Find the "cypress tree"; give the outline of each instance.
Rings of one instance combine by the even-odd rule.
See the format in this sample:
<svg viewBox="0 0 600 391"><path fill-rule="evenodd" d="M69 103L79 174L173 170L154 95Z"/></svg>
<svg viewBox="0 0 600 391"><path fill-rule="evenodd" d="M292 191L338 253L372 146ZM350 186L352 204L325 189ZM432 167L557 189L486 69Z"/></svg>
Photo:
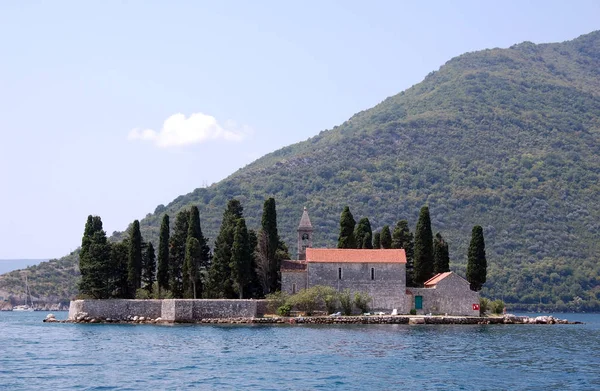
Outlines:
<svg viewBox="0 0 600 391"><path fill-rule="evenodd" d="M430 218L428 206L423 206L420 211L419 217L415 231L414 250L414 283L419 286L433 276L433 241Z"/></svg>
<svg viewBox="0 0 600 391"><path fill-rule="evenodd" d="M99 299L103 299L108 298L112 295L113 285L111 258L110 245L107 240L105 231L102 228L102 222L99 216L93 216L89 215L85 226L80 255L79 266L81 275L81 279L79 285L79 292L84 295Z"/></svg>
<svg viewBox="0 0 600 391"><path fill-rule="evenodd" d="M407 220L399 220L397 223L393 231L392 238L392 248L405 250L406 258L407 262L406 267L406 286L410 287L414 286L413 278L414 258L414 237L409 228Z"/></svg>
<svg viewBox="0 0 600 391"><path fill-rule="evenodd" d="M194 237L189 235L186 244L186 251L182 275L183 273L183 297L196 299L198 296L198 292L202 292L201 282L199 276L199 269L201 250L200 242Z"/></svg>
<svg viewBox="0 0 600 391"><path fill-rule="evenodd" d="M264 296L264 289L259 277L258 272L259 268L257 263L258 259L258 237L255 231L248 229L248 239L251 263L250 272L250 277L249 281L244 289L245 295L248 298L259 298ZM286 258L282 257L278 248L275 255L278 261ZM280 290L280 287L276 290Z"/></svg>
<svg viewBox="0 0 600 391"><path fill-rule="evenodd" d="M360 219L358 223L354 232L355 240L356 240L357 248L369 249L373 249L372 238L372 230L370 222L368 218L364 217L364 218Z"/></svg>
<svg viewBox="0 0 600 391"><path fill-rule="evenodd" d="M202 280L201 276L206 273L210 265L211 254L207 241L202 232L200 221L199 210L197 206L192 206L190 210L188 230L188 234L187 238L196 238L198 249L193 251L193 258L195 263L191 265L192 269L196 271L195 278L192 285L196 288L191 296L198 298L202 297L205 283Z"/></svg>
<svg viewBox="0 0 600 391"><path fill-rule="evenodd" d="M232 282L239 299L244 299L244 289L251 280L251 268L252 262L251 258L252 254L249 245L248 233L244 218L239 218L234 231L234 240L231 249L231 262L230 260L231 276Z"/></svg>
<svg viewBox="0 0 600 391"><path fill-rule="evenodd" d="M209 296L213 298L236 298L236 292L233 286L231 275L231 249L233 244L235 231L237 224L237 220L243 217L243 208L238 200L232 198L228 203L224 213L219 233L215 241L213 257L211 266L209 270Z"/></svg>
<svg viewBox="0 0 600 391"><path fill-rule="evenodd" d="M375 249L379 249L381 248L381 244L380 237L381 236L380 232L375 232L373 238L373 248Z"/></svg>
<svg viewBox="0 0 600 391"><path fill-rule="evenodd" d="M141 287L142 256L142 238L140 230L139 222L138 220L134 220L130 234L129 243L128 270L128 281L129 287L128 298L135 298L137 289Z"/></svg>
<svg viewBox="0 0 600 391"><path fill-rule="evenodd" d="M153 286L156 279L156 260L155 251L152 243L147 243L146 250L143 255L142 281L143 288L149 293L151 294L153 290Z"/></svg>
<svg viewBox="0 0 600 391"><path fill-rule="evenodd" d="M277 255L280 239L278 233L277 223L276 204L274 198L269 198L264 203L263 208L263 212L261 220L261 233L258 235L264 235L263 242L263 246L258 247L259 256L265 264L261 266L266 274L264 278L266 282L265 291L268 293L280 290L281 285L280 276L280 266L281 260Z"/></svg>
<svg viewBox="0 0 600 391"><path fill-rule="evenodd" d="M158 297L161 298L160 293L161 289L169 290L169 238L170 234L169 217L166 213L162 220L160 230L158 254L158 268L157 273Z"/></svg>
<svg viewBox="0 0 600 391"><path fill-rule="evenodd" d="M356 223L350 211L348 206L346 206L343 211L341 215L340 222L340 234L338 240L338 248L344 248L348 249L352 248L356 248L356 241L354 235L354 231Z"/></svg>
<svg viewBox="0 0 600 391"><path fill-rule="evenodd" d="M484 241L483 230L481 226L474 226L472 230L472 236L468 252L468 258L466 274L467 280L470 284L471 290L476 291L481 290L483 285L486 281L487 273L487 264L485 252L485 245Z"/></svg>
<svg viewBox="0 0 600 391"><path fill-rule="evenodd" d="M384 225L381 231L380 238L381 248L384 249L390 249L392 244L392 239L390 229L388 225Z"/></svg>
<svg viewBox="0 0 600 391"><path fill-rule="evenodd" d="M174 298L183 298L183 267L185 258L187 237L189 227L190 214L190 210L181 210L176 216L173 234L170 238L169 255L169 285Z"/></svg>
<svg viewBox="0 0 600 391"><path fill-rule="evenodd" d="M128 298L128 269L129 247L129 239L126 239L120 242L111 243L111 262L113 269L113 289L112 298L119 298L123 299Z"/></svg>
<svg viewBox="0 0 600 391"><path fill-rule="evenodd" d="M438 232L435 236L433 243L434 261L434 274L447 272L450 271L449 266L449 252L448 243L444 239L440 233Z"/></svg>

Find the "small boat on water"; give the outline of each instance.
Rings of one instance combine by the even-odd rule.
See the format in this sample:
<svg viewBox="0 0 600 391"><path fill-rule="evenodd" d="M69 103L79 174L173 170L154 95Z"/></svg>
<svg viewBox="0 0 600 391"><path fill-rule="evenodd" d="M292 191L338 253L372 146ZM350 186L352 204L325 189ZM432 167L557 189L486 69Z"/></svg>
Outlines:
<svg viewBox="0 0 600 391"><path fill-rule="evenodd" d="M28 285L27 276L25 276L26 298L26 303L23 305L18 305L13 307L12 310L13 311L29 312L34 311L33 305L33 301L31 297L30 291Z"/></svg>

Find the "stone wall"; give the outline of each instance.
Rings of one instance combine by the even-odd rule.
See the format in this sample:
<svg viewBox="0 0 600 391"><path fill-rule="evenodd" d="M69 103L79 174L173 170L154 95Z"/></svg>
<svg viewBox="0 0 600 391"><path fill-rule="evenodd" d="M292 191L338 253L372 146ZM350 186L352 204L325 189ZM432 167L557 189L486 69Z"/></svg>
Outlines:
<svg viewBox="0 0 600 391"><path fill-rule="evenodd" d="M409 306L405 290L406 282L405 265L398 263L315 263L308 263L307 286L323 285L333 287L340 292L349 289L352 294L356 292L366 292L372 299L370 306L372 311L390 311L397 308L398 313L408 313ZM373 268L373 277L370 273Z"/></svg>
<svg viewBox="0 0 600 391"><path fill-rule="evenodd" d="M303 289L307 289L307 272L304 270L281 270L281 291L289 294L293 294L298 292Z"/></svg>
<svg viewBox="0 0 600 391"><path fill-rule="evenodd" d="M415 308L415 296L422 296L422 309L417 311L418 314L442 314L468 316L479 316L479 310L473 310L473 304L479 304L479 293L470 290L468 282L455 274L453 274L441 280L434 288L407 288L407 291L411 293L408 297L410 302L410 308Z"/></svg>
<svg viewBox="0 0 600 391"><path fill-rule="evenodd" d="M96 317L116 319L125 319L130 316L141 316L154 319L159 318L165 321L178 322L192 322L209 318L213 319L224 318L252 318L263 314L266 306L266 300L222 300L218 299L212 300L170 299L168 300L77 300L71 302L69 310L69 319L74 319L77 312L85 312L91 317Z"/></svg>

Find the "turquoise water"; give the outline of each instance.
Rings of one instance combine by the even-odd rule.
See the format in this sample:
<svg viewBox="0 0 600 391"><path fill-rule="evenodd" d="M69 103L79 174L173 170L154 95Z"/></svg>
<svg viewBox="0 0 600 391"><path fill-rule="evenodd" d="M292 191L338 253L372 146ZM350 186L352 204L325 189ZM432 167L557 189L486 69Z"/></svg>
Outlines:
<svg viewBox="0 0 600 391"><path fill-rule="evenodd" d="M314 326L298 325L260 326L236 325L217 326L209 325L86 325L42 323L46 312L19 313L0 311L0 388L8 390L46 389L51 390L87 389L92 390L233 389L256 390L300 390L323 389L356 390L450 390L541 390L600 390L600 315L582 314L557 315L563 318L586 321L586 325L417 325L364 325ZM67 313L58 313L58 318L65 317Z"/></svg>

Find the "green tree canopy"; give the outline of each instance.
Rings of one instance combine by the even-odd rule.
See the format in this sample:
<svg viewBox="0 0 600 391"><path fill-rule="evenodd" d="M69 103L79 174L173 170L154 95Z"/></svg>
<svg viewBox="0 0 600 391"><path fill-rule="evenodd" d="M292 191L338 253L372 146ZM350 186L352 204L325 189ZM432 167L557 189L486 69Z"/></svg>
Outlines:
<svg viewBox="0 0 600 391"><path fill-rule="evenodd" d="M370 222L367 217L362 217L359 221L354 232L355 240L356 240L357 248L371 249L373 248L372 239L372 230Z"/></svg>
<svg viewBox="0 0 600 391"><path fill-rule="evenodd" d="M170 232L169 215L165 214L162 219L160 230L159 240L158 263L157 278L159 294L161 289L169 290L169 246Z"/></svg>
<svg viewBox="0 0 600 391"><path fill-rule="evenodd" d="M356 248L356 241L354 235L354 231L356 223L350 210L348 206L343 209L340 220L340 232L338 240L338 248Z"/></svg>
<svg viewBox="0 0 600 391"><path fill-rule="evenodd" d="M423 206L420 211L419 217L415 231L414 250L414 283L420 286L426 281L433 276L433 242L430 218L429 209L427 206Z"/></svg>
<svg viewBox="0 0 600 391"><path fill-rule="evenodd" d="M183 267L185 259L186 249L186 245L188 233L190 217L190 210L184 209L179 212L176 216L173 234L170 238L169 265L169 285L174 298L183 298Z"/></svg>
<svg viewBox="0 0 600 391"><path fill-rule="evenodd" d="M483 285L486 281L487 275L487 264L483 231L482 226L474 226L472 230L472 234L469 248L466 274L467 280L470 284L471 290L478 291L482 289Z"/></svg>
<svg viewBox="0 0 600 391"><path fill-rule="evenodd" d="M392 244L392 238L389 226L388 225L384 225L381 231L380 238L381 248L384 249L390 249Z"/></svg>
<svg viewBox="0 0 600 391"><path fill-rule="evenodd" d="M113 269L111 262L111 254L105 231L102 228L102 222L100 217L89 215L85 226L80 255L79 267L81 275L81 279L79 285L79 293L83 295L98 299L103 299L108 298L112 295L113 285L111 284Z"/></svg>
<svg viewBox="0 0 600 391"><path fill-rule="evenodd" d="M448 243L444 239L440 233L438 232L435 236L433 243L434 259L434 274L447 272L450 271L449 264L449 252Z"/></svg>

